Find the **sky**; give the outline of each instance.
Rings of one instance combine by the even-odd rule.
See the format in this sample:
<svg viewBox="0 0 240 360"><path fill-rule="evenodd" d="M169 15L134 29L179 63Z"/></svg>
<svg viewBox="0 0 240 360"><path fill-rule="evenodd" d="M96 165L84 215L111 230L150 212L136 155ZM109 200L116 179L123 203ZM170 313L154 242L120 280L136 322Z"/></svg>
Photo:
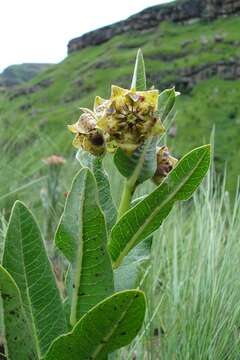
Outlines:
<svg viewBox="0 0 240 360"><path fill-rule="evenodd" d="M56 63L62 60L67 54L67 44L70 39L77 37L84 33L126 18L131 15L147 7L166 2L170 2L167 0L78 0L0 0L0 72L9 65L16 64L33 62Z"/></svg>

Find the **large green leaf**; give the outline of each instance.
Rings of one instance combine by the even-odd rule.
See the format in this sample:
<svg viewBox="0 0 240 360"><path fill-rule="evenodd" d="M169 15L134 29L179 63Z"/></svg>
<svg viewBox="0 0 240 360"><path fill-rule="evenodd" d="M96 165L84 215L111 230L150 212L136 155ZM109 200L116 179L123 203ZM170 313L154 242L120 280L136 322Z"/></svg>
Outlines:
<svg viewBox="0 0 240 360"><path fill-rule="evenodd" d="M145 142L134 151L132 155L127 155L123 150L119 148L116 152L114 156L114 161L117 168L122 175L127 178L128 182L132 184L139 184L145 181L153 176L156 170L157 163L156 152L157 137L153 137Z"/></svg>
<svg viewBox="0 0 240 360"><path fill-rule="evenodd" d="M188 199L199 185L208 170L210 162L210 146L206 145L195 149L186 155L181 159L176 167L168 176L165 181L143 200L121 217L117 224L113 227L109 244L109 251L114 262L113 267L115 268L119 266L124 258L132 248L156 230L169 213L175 201Z"/></svg>
<svg viewBox="0 0 240 360"><path fill-rule="evenodd" d="M122 264L114 271L114 278L115 290L118 291L135 288L139 286L139 281L144 270L149 262L151 258L151 252L152 236L144 240L131 250L123 260Z"/></svg>
<svg viewBox="0 0 240 360"><path fill-rule="evenodd" d="M99 205L97 186L93 175L89 169L83 168L74 178L70 192L66 201L65 209L56 233L56 245L64 254L71 264L72 292L68 294L71 302L71 314L70 321L72 325L91 308L113 292L113 276L110 258L106 249L107 241L107 235L104 217Z"/></svg>
<svg viewBox="0 0 240 360"><path fill-rule="evenodd" d="M130 290L117 293L106 299L97 305L81 318L72 331L72 332L60 337L54 341L46 356L45 360L85 360L89 359L94 360L103 360L107 359L107 355L117 349L130 343L137 334L141 327L144 319L146 306L144 294L140 291L134 290Z"/></svg>
<svg viewBox="0 0 240 360"><path fill-rule="evenodd" d="M5 349L7 355L7 359L12 360L21 360L25 359L34 360L38 359L36 341L33 334L23 307L20 292L15 282L9 273L0 265L0 290L1 294L4 313L5 337L6 338Z"/></svg>
<svg viewBox="0 0 240 360"><path fill-rule="evenodd" d="M137 54L136 59L133 76L132 81L131 88L138 91L142 91L146 90L146 80L145 67L143 55L141 49L139 49Z"/></svg>
<svg viewBox="0 0 240 360"><path fill-rule="evenodd" d="M42 354L47 350L53 339L66 331L66 324L63 313L63 309L61 300L54 276L38 226L33 216L23 203L17 201L14 206L11 215L7 231L3 259L3 266L12 276L20 290L24 308L30 323L32 323L32 329L38 341L39 352Z"/></svg>
<svg viewBox="0 0 240 360"><path fill-rule="evenodd" d="M95 177L97 184L99 200L100 206L104 213L105 217L106 225L109 232L114 224L115 224L117 216L117 211L112 198L110 184L109 180L108 175L104 169L102 163L103 159L100 157L96 157L87 152L80 149L77 153L77 159L83 167L88 167L93 173Z"/></svg>

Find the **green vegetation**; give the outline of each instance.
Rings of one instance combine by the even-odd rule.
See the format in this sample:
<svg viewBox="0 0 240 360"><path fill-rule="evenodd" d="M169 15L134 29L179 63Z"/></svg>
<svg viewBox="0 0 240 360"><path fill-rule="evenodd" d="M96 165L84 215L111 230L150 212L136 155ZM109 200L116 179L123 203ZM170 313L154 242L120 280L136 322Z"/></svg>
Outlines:
<svg viewBox="0 0 240 360"><path fill-rule="evenodd" d="M130 87L134 55L138 46L143 49L148 70L148 88L154 84L161 89L176 82L177 90L182 90L182 94L177 101L177 112L173 122L176 126L177 136L173 142L170 137L168 142L175 156L179 157L194 147L208 141L214 125L216 134L215 158L218 171L222 171L228 160L228 173L227 186L232 192L236 184L236 178L239 173L237 154L240 144L239 131L240 123L239 82L233 79L227 80L220 76L210 76L200 82L192 89L179 89L178 84L182 77L181 72L190 67L197 67L221 61L228 61L239 58L239 46L234 45L238 38L239 17L229 17L210 22L198 22L187 24L162 23L157 29L116 36L108 42L99 46L90 47L72 54L59 64L51 67L20 88L36 87L34 92L21 96L12 90L0 91L1 150L4 154L0 160L1 169L0 178L0 206L9 207L17 196L29 203L30 199L22 190L30 183L32 191L31 200L38 208L39 191L45 181L40 178L45 173L41 159L55 152L69 159L63 182L65 188L69 189L71 176L77 171L78 165L73 159L71 147L72 136L66 129L67 124L75 122L80 114L78 106L91 106L95 95L108 96L107 90L114 79L114 84ZM216 35L223 38L216 42ZM43 82L44 86L38 86Z"/></svg>
<svg viewBox="0 0 240 360"><path fill-rule="evenodd" d="M42 71L48 69L53 64L29 63L22 63L24 64L15 65L11 65L5 69L4 70L0 75L0 86L9 86L18 85L30 80L37 75Z"/></svg>
<svg viewBox="0 0 240 360"><path fill-rule="evenodd" d="M70 151L72 136L65 130L67 124L75 122L79 115L79 106L91 106L95 95L108 96L107 90L113 79L116 84L122 86L129 86L129 76L132 70L135 50L141 46L145 55L145 61L148 69L149 87L154 83L159 88L176 83L178 91L179 73L190 66L201 66L218 61L228 61L239 56L239 47L233 45L238 39L239 18L231 18L219 19L213 22L198 22L191 24L180 24L162 23L159 28L143 32L117 36L101 46L90 47L72 54L59 64L51 67L20 88L36 87L36 91L25 95L19 95L19 90L1 90L0 99L1 149L3 155L0 160L1 171L0 176L0 205L8 208L16 197L29 201L23 190L33 183L36 190L31 195L31 203L39 204L39 191L43 184L41 177L44 173L44 166L40 159L55 153L65 156L69 161L63 180L65 188L69 188L71 178L78 168ZM178 110L174 120L178 137L172 141L170 137L168 142L174 155L178 157L195 146L208 142L213 126L215 126L216 137L215 156L218 171L222 171L228 160L228 173L227 186L232 192L236 183L236 178L239 173L238 159L236 155L240 146L239 130L240 124L240 106L239 99L240 85L237 81L208 76L208 78L197 83L192 90L183 89L182 94L178 99ZM223 41L215 41L215 36L220 34ZM47 86L37 86L40 82Z"/></svg>
<svg viewBox="0 0 240 360"><path fill-rule="evenodd" d="M151 241L155 231L159 229L177 201L189 200L208 172L211 158L210 145L206 145L196 148L189 152L177 162L172 163L170 154L166 146L162 148L158 146L164 131L159 113L164 114L166 119L173 108L177 94L174 88L163 91L160 95L158 90L146 91L145 68L142 53L138 50L131 89L127 90L113 85L109 100L99 99L92 111L86 108L79 121L73 127L78 137L84 140L79 143L78 159L82 168L75 176L65 202L64 210L59 222L55 236L55 246L64 258L56 257L61 261L58 287L53 271L57 274L57 264L52 257L52 269L45 244L50 238L43 238L37 223L29 209L19 199L13 206L4 239L3 254L0 269L0 292L2 303L2 316L0 329L4 334L4 353L9 360L22 360L27 357L36 360L66 360L70 358L74 360L101 360L114 359L118 356L116 351L130 344L142 329L148 307L147 300L139 282L144 265L151 265L150 261L144 264L143 257L151 259ZM104 170L103 158L108 150L112 153L113 149L115 154L111 161L125 178L121 193L121 203L114 218L105 205L110 203L115 212L107 174ZM144 182L153 178L156 174L162 178L155 190L146 192L144 196L133 203L136 189L142 187ZM66 163L62 157L52 156L43 161L50 166L62 166ZM96 130L101 137L101 142L96 141ZM57 191L55 180L51 187ZM115 290L122 287L123 291ZM56 179L53 173L51 179ZM154 300L151 296L148 301Z"/></svg>
<svg viewBox="0 0 240 360"><path fill-rule="evenodd" d="M80 340L88 356L104 356L115 349L114 359L184 360L201 359L216 360L237 359L239 355L240 298L239 195L231 202L227 189L233 198L239 172L238 154L240 143L239 132L240 124L239 81L224 71L217 74L213 71L199 77L195 83L194 75L200 68L218 63L235 63L240 57L238 28L240 19L233 17L210 22L197 22L189 24L162 23L158 29L118 36L100 46L90 47L72 54L59 64L52 66L31 80L15 89L0 88L0 114L1 136L0 208L5 208L0 217L0 257L10 207L16 198L26 201L38 216L42 227L45 215L39 193L47 187L46 166L41 160L52 154L61 154L68 160L59 173L58 204L62 210L65 201L63 191L70 189L70 179L80 169L71 144L72 136L65 127L78 119L80 106L92 106L95 95L109 97L107 90L113 80L116 85L128 87L131 83L132 60L138 47L143 49L148 70L148 88L154 84L162 89L175 83L183 93L177 100L177 110L167 122L170 132L167 141L172 153L179 158L192 148L208 142L213 129L215 136L215 151L214 160L219 177L212 170L192 200L184 204L177 202L173 211L152 238L142 241L135 218L142 216L142 228L147 236L166 216L176 200L186 199L189 188L179 189L182 174L178 166L169 177L169 185L163 195L158 187L148 198L140 198L128 212L114 227L108 246L113 261L123 260L122 266L115 271L114 281L118 290L133 287L126 282L135 282L141 272L139 290L126 290L103 300L113 292L111 279L103 278L109 286L99 298L98 287L83 286L79 277L89 280L91 274L82 266L75 267L78 260L94 264L100 276L97 259L93 260L87 251L83 258L76 239L83 228L86 249L91 251L90 233L97 215L103 246L103 258L107 269L110 263L107 254L107 237L116 218L114 205L111 199L106 203L104 195L109 196L109 186L99 163L92 163L90 167L96 178L96 183L89 170L81 170L72 189L77 192L81 187L81 210L73 215L79 205L70 194L63 218L58 229L56 242L72 266L77 289L71 283L71 270L66 278L71 308L67 297L63 309L50 271L45 273L43 268L50 269L39 230L30 212L21 203L17 202L7 233L7 243L3 263L12 277L0 266L0 290L16 299L10 302L3 298L9 332L19 332L20 338L10 337L10 350L13 359L21 359L26 355L38 357L45 352L52 340L52 334L42 320L42 315L47 310L56 335L67 331L63 311L76 327L66 336L60 336L51 346L47 359L65 356L68 351L78 359ZM135 309L128 308L132 327L128 333L128 321L121 327L112 314L117 304L120 318L126 315L125 308L131 297L135 298L139 294L139 320L135 322ZM112 166L109 155L104 162L110 174L114 202L118 205L123 178ZM91 298L93 309L88 302L83 313L78 310L78 290L88 292L92 290ZM204 164L193 164L191 169L187 168L189 162L184 157L181 162L190 174L203 176ZM145 299L140 289L146 293L147 313L140 333L131 344L120 350L115 350L129 343L141 327L145 309ZM136 194L136 198L151 191L155 186L148 181ZM45 291L47 273L50 290L39 306L38 291ZM123 229L125 231L121 254L115 251ZM110 315L112 323L100 317L103 309ZM93 343L89 344L94 319L95 334ZM112 337L111 327L116 327L119 340ZM109 344L103 344L101 336L103 328ZM48 311L49 299L52 295L54 310ZM12 321L12 310L18 314L19 322ZM107 220L107 229L102 228L103 213ZM34 338L26 314L34 324ZM95 191L99 192L100 204L96 204ZM202 147L197 150L206 155L207 147ZM25 277L16 275L25 267ZM129 272L137 269L137 275L129 277ZM148 211L153 211L156 216L149 219ZM35 235L32 245L29 235L33 231ZM32 264L37 265L38 272L32 272ZM130 208L131 198L123 204ZM114 162L125 161L120 155ZM21 242L21 251L18 252L17 241ZM124 260L120 257L122 253L128 254ZM28 310L32 305L34 310L30 315ZM98 352L91 353L93 345ZM225 162L229 168L225 174ZM22 345L16 349L16 341ZM18 229L19 237L13 236ZM179 192L173 191L173 184ZM57 221L60 214L55 213ZM168 206L160 208L162 203Z"/></svg>
<svg viewBox="0 0 240 360"><path fill-rule="evenodd" d="M232 207L224 185L221 187L213 172L208 175L205 183L195 195L193 203L189 204L179 204L164 223L160 230L155 234L152 246L151 264L143 268L142 285L148 300L149 312L145 323L145 327L140 335L130 347L120 351L117 360L131 360L134 356L138 359L170 360L175 359L183 360L202 359L229 359L233 360L238 359L240 343L239 338L239 329L240 308L239 304L240 290L239 280L240 272L240 254L239 239L240 233L239 210L239 194L235 199Z"/></svg>

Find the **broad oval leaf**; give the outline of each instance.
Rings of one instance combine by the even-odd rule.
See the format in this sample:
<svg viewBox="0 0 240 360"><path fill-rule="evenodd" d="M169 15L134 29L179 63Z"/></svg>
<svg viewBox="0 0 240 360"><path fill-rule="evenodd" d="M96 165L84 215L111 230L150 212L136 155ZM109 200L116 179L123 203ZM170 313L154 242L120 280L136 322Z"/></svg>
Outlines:
<svg viewBox="0 0 240 360"><path fill-rule="evenodd" d="M131 89L133 89L139 91L145 91L146 89L146 80L145 67L143 55L141 49L139 49L137 54L135 64L133 76L132 80Z"/></svg>
<svg viewBox="0 0 240 360"><path fill-rule="evenodd" d="M78 150L76 158L80 163L82 167L88 167L93 173L95 177L97 184L98 191L99 201L101 208L104 213L107 229L109 232L116 221L117 215L117 211L113 201L111 193L111 189L109 180L108 175L104 169L102 164L103 158L99 157L96 157L85 151L80 149Z"/></svg>
<svg viewBox="0 0 240 360"><path fill-rule="evenodd" d="M33 333L31 327L29 326L29 322L24 310L21 297L20 292L14 280L8 272L0 265L0 291L2 299L4 314L5 338L6 338L5 349L7 356L8 360L21 360L25 359L34 360L38 359L37 348Z"/></svg>
<svg viewBox="0 0 240 360"><path fill-rule="evenodd" d="M132 155L127 155L123 150L119 148L116 152L114 156L114 161L117 168L122 175L127 178L128 182L134 185L142 183L153 176L156 170L157 162L156 151L157 137L153 137L140 146L134 151Z"/></svg>
<svg viewBox="0 0 240 360"><path fill-rule="evenodd" d="M88 359L95 360L103 360L107 359L107 355L117 349L130 343L140 330L145 316L146 302L143 292L135 290L130 290L121 292L115 294L98 304L82 317L70 333L61 336L54 341L47 354L44 360L84 360Z"/></svg>
<svg viewBox="0 0 240 360"><path fill-rule="evenodd" d="M91 308L103 299L113 293L113 276L111 262L107 249L107 235L104 217L99 205L97 187L95 179L89 168L82 168L74 179L72 185L71 189L67 198L65 208L56 233L55 241L57 246L64 254L71 264L72 293L68 295L71 302L71 314L70 321L72 325Z"/></svg>
<svg viewBox="0 0 240 360"><path fill-rule="evenodd" d="M55 338L67 330L66 325L61 298L56 283L39 228L32 214L26 206L18 200L13 207L6 235L3 259L3 266L12 276L20 290L24 308L29 321L32 325L32 330L36 336L40 355L44 354L53 340Z"/></svg>
<svg viewBox="0 0 240 360"><path fill-rule="evenodd" d="M200 184L209 167L210 161L210 146L206 145L195 149L186 155L179 161L177 166L170 173L163 183L156 188L152 193L122 216L112 230L109 245L109 249L113 262L114 269L119 266L123 259L134 246L158 229L162 222L168 215L175 201L188 199Z"/></svg>

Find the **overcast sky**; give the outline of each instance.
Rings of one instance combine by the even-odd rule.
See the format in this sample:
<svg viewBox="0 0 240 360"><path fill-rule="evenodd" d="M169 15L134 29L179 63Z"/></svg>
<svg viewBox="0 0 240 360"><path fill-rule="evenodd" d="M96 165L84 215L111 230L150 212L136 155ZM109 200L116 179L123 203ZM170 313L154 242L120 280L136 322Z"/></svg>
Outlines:
<svg viewBox="0 0 240 360"><path fill-rule="evenodd" d="M147 7L161 3L167 2L170 0L80 0L0 0L0 72L9 65L27 62L59 62L66 56L67 44L69 40L86 32L97 28L123 19Z"/></svg>

